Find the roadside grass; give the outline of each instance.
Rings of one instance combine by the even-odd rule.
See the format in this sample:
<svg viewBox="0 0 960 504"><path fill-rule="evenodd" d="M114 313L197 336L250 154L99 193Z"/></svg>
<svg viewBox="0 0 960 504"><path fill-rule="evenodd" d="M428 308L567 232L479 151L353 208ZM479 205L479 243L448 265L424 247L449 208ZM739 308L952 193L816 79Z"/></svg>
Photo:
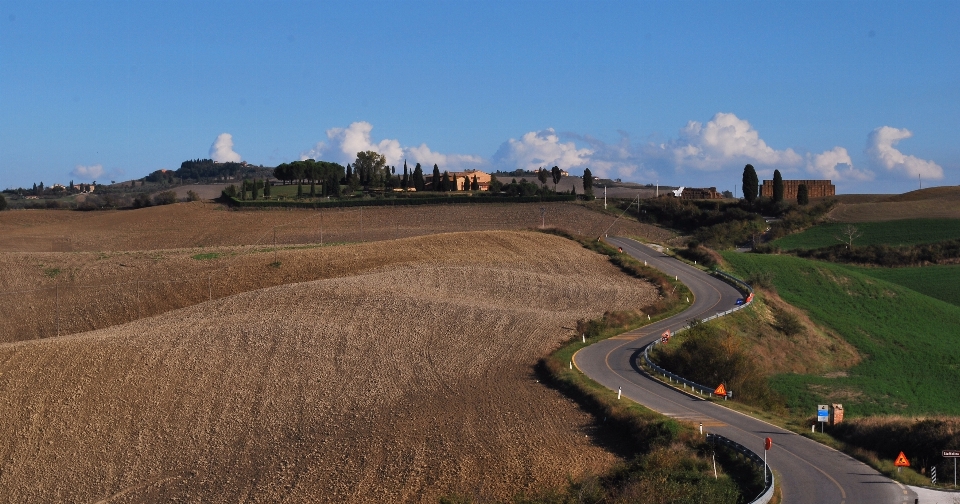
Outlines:
<svg viewBox="0 0 960 504"><path fill-rule="evenodd" d="M795 415L814 414L817 404L843 403L848 418L882 414L914 415L925 414L960 414L960 353L956 350L960 339L960 307L921 294L901 286L877 279L838 265L791 257L727 252L722 255L742 277L767 275L782 299L808 313L813 320L835 331L858 350L864 359L843 375L782 374L771 377L771 387L780 394Z"/></svg>
<svg viewBox="0 0 960 504"><path fill-rule="evenodd" d="M960 237L960 219L909 219L879 222L862 222L853 224L862 235L854 240L854 244L858 246L877 245L904 246L939 242ZM770 245L786 250L805 249L814 249L836 245L841 242L837 237L843 238L842 232L850 223L830 223L816 226L799 233L786 236L771 242Z"/></svg>
<svg viewBox="0 0 960 504"><path fill-rule="evenodd" d="M930 265L919 267L885 268L847 267L874 278L883 280L906 287L920 293L955 305L960 306L960 265Z"/></svg>
<svg viewBox="0 0 960 504"><path fill-rule="evenodd" d="M202 261L205 260L211 260L219 258L223 254L212 252L210 253L202 253L196 254L192 256L193 259Z"/></svg>
<svg viewBox="0 0 960 504"><path fill-rule="evenodd" d="M567 395L597 419L599 439L629 461L605 476L570 483L567 490L514 499L517 503L582 502L572 498L588 493L596 503L608 498L638 498L653 491L663 496L670 496L669 502L712 503L741 502L758 494L763 486L759 472L734 454L723 449L715 449L721 470L719 480L712 477L709 458L715 448L707 444L693 427L664 416L630 400L616 400L615 393L589 378L571 365L573 356L580 349L596 342L671 316L685 308L686 304L677 302L670 310L648 320L637 313L608 313L601 319L581 322L584 326L603 327L585 343L578 336L536 365L537 374L546 383Z"/></svg>

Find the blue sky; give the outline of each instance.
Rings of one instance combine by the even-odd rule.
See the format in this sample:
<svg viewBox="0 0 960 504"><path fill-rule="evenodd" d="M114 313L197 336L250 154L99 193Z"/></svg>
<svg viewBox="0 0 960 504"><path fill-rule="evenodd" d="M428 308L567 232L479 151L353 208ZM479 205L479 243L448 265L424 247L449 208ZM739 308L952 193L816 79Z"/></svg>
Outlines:
<svg viewBox="0 0 960 504"><path fill-rule="evenodd" d="M0 2L0 188L83 181L127 180L195 158L240 159L267 166L308 157L347 163L359 149L381 150L398 169L404 160L449 168L508 169L558 165L578 175L587 166L597 175L641 182L734 189L746 163L753 163L763 179L779 168L786 178L832 178L842 193L901 192L923 185L960 185L960 2L490 2L175 2Z"/></svg>

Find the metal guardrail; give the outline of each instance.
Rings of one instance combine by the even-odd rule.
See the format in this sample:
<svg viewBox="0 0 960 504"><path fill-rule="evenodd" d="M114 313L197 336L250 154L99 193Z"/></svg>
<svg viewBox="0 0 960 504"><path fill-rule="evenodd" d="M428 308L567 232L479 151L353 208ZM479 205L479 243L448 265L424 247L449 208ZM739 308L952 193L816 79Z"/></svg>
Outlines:
<svg viewBox="0 0 960 504"><path fill-rule="evenodd" d="M766 504L772 499L774 491L774 477L770 468L764 464L763 460L759 455L736 442L717 434L707 434L707 440L724 445L744 455L764 471L764 478L765 484L763 492L748 504ZM645 346L643 350L644 360L648 366L668 379L671 383L675 382L683 386L685 390L689 387L691 391L704 395L711 395L714 389L697 383L670 372L654 363L649 356L649 350L661 341L658 339ZM715 314L699 321L706 322L727 315L742 309L752 304L752 299L748 295L753 293L753 289L745 282L725 272L717 270L711 272L744 293L750 300L729 310ZM681 328L671 334L680 333L687 328Z"/></svg>
<svg viewBox="0 0 960 504"><path fill-rule="evenodd" d="M743 455L761 469L764 473L764 488L760 495L759 495L748 504L767 504L772 499L774 491L774 476L769 466L765 464L763 458L751 450L738 443L718 434L706 434L707 441L716 444L721 444Z"/></svg>
<svg viewBox="0 0 960 504"><path fill-rule="evenodd" d="M645 362L653 369L668 379L671 383L675 381L683 386L702 395L709 395L714 389L686 379L680 376L666 370L654 363L649 357L649 352L652 347L660 342L660 340L655 340L644 347L643 353ZM721 312L700 320L699 322L706 322L724 316L728 315L742 309L752 304L752 299L748 296L753 293L753 289L745 282L729 274L716 269L713 273L729 283L733 283L739 289L748 294L747 298L750 300L729 310ZM671 334L672 335L682 332L685 328L681 328Z"/></svg>

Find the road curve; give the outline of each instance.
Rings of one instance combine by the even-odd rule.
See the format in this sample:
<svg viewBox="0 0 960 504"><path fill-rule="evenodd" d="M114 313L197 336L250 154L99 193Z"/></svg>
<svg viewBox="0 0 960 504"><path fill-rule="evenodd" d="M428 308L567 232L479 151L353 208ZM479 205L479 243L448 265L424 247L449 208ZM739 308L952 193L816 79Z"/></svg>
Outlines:
<svg viewBox="0 0 960 504"><path fill-rule="evenodd" d="M768 462L776 472L785 504L816 504L835 503L844 504L913 503L916 495L903 486L887 478L868 466L844 454L791 432L667 386L649 377L635 363L643 347L658 337L666 329L675 330L684 326L693 318L700 319L732 308L741 296L733 287L689 265L658 252L635 241L623 238L608 238L611 244L622 247L624 252L668 274L677 276L694 294L695 300L688 309L678 315L594 344L579 351L573 361L582 372L613 391L620 389L624 396L670 417L703 425L704 431L720 434L762 454L764 437L772 437L774 446L768 453Z"/></svg>

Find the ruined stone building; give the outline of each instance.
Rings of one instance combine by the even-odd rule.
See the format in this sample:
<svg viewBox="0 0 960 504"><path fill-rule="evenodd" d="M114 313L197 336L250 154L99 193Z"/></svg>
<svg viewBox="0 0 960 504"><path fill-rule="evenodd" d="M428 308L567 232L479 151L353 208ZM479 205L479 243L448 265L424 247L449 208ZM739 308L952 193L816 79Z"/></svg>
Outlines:
<svg viewBox="0 0 960 504"><path fill-rule="evenodd" d="M799 184L806 184L809 199L831 196L835 196L835 187L830 180L783 180L784 192L784 200L796 200ZM773 198L773 180L764 180L761 187L761 196L765 198Z"/></svg>

